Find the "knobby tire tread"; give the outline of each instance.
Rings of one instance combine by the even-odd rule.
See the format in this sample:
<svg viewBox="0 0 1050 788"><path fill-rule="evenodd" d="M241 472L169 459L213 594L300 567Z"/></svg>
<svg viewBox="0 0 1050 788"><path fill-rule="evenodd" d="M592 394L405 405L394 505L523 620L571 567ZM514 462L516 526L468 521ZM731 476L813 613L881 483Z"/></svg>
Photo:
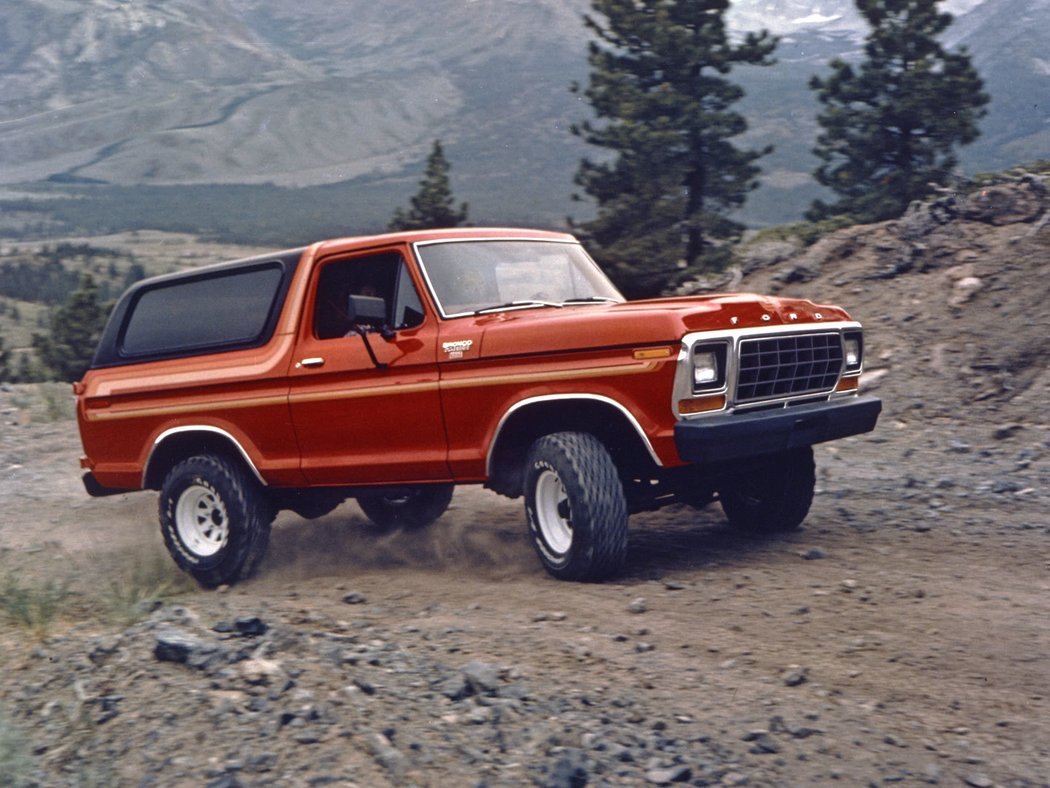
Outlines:
<svg viewBox="0 0 1050 788"><path fill-rule="evenodd" d="M541 457L548 451L556 452L571 469L571 478L562 479L564 485L575 488L576 495L570 504L573 510L574 526L585 518L584 533L574 534L571 559L565 569L556 574L561 578L582 581L600 581L616 573L624 562L628 543L627 509L620 476L604 444L590 433L564 432L545 436L535 443L530 456Z"/></svg>
<svg viewBox="0 0 1050 788"><path fill-rule="evenodd" d="M213 587L250 577L257 569L268 548L272 521L276 513L262 487L237 464L212 455L197 455L184 460L173 467L162 488L159 503L162 532L166 546L180 568L193 576L202 586ZM228 513L236 512L243 522L235 528L231 521L231 532L221 558L214 566L201 567L184 551L176 534L172 510L178 495L172 496L171 489L198 475L207 481L210 477L216 481L220 479L228 494L224 498Z"/></svg>

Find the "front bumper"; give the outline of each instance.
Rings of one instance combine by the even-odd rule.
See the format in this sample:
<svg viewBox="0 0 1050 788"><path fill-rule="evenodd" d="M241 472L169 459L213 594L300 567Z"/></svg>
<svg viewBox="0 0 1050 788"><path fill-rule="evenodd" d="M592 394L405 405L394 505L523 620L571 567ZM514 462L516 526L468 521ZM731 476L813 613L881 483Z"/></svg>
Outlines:
<svg viewBox="0 0 1050 788"><path fill-rule="evenodd" d="M678 423L675 428L675 444L680 457L688 462L703 463L774 453L867 432L874 429L881 407L881 400L871 395L755 412L717 415Z"/></svg>

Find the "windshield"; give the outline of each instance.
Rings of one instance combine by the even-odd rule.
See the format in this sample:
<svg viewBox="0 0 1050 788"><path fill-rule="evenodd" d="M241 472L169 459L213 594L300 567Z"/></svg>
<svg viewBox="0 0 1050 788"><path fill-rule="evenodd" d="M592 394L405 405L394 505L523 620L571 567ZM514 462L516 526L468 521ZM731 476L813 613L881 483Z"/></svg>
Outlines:
<svg viewBox="0 0 1050 788"><path fill-rule="evenodd" d="M570 302L621 302L625 299L578 244L569 242L531 240L468 240L417 245L417 252L422 268L443 316L454 317L507 309L564 305Z"/></svg>

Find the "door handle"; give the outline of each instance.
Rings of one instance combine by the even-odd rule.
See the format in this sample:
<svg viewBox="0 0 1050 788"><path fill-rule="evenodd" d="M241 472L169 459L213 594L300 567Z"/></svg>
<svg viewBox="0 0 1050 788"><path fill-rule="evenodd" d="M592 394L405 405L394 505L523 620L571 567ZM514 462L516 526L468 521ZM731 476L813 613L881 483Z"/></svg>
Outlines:
<svg viewBox="0 0 1050 788"><path fill-rule="evenodd" d="M312 357L310 358L303 359L296 364L296 368L311 367L322 367L325 363L325 359L321 357Z"/></svg>

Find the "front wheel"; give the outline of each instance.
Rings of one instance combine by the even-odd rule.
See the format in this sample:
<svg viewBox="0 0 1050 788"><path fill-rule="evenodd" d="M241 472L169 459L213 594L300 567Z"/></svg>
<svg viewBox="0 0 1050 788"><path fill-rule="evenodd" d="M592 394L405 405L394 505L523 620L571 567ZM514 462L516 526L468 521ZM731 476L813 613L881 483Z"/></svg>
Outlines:
<svg viewBox="0 0 1050 788"><path fill-rule="evenodd" d="M805 447L779 453L753 461L726 477L720 486L719 495L723 511L732 526L755 532L771 533L792 530L800 526L807 515L812 501L815 485L815 469L812 447Z"/></svg>
<svg viewBox="0 0 1050 788"><path fill-rule="evenodd" d="M447 510L452 498L454 486L450 484L434 484L415 487L406 491L369 493L358 496L357 501L362 510L373 523L385 529L403 528L410 530L421 529L433 523Z"/></svg>
<svg viewBox="0 0 1050 788"><path fill-rule="evenodd" d="M624 562L628 543L627 510L623 486L615 465L605 446L595 437L587 433L564 432L544 436L533 444L527 457L524 481L526 517L534 547L548 572L559 579L583 581L598 581L615 574Z"/></svg>
<svg viewBox="0 0 1050 788"><path fill-rule="evenodd" d="M175 465L168 474L161 489L159 504L159 520L165 545L179 567L192 576L203 586L211 587L234 582L251 574L266 551L274 511L261 486L240 464L215 455L202 455L189 458Z"/></svg>

